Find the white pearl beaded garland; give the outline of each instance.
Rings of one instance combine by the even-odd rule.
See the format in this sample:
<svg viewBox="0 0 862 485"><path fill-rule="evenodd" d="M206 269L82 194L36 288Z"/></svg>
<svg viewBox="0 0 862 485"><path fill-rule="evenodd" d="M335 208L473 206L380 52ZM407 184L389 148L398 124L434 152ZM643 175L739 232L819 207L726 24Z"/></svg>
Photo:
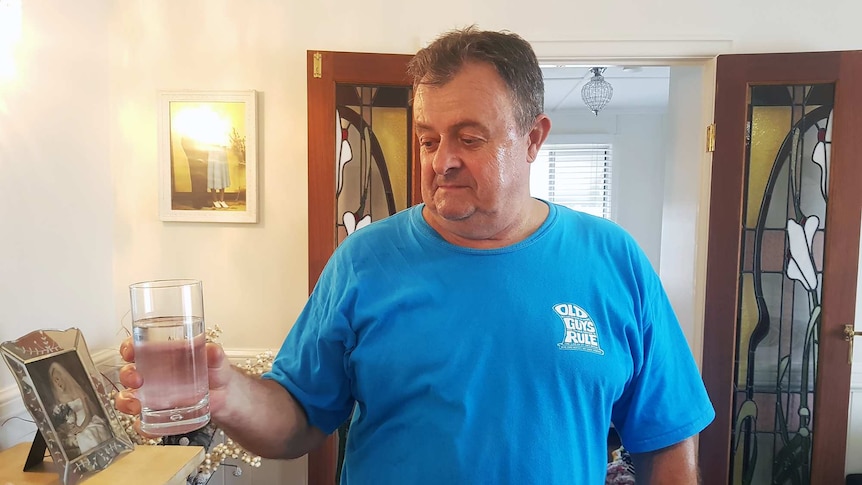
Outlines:
<svg viewBox="0 0 862 485"><path fill-rule="evenodd" d="M225 437L225 442L215 445L210 452L205 455L205 460L199 468L200 472L206 474L211 474L223 463L229 458L238 459L247 464L255 468L260 467L261 461L261 457L249 454L248 452L228 437Z"/></svg>

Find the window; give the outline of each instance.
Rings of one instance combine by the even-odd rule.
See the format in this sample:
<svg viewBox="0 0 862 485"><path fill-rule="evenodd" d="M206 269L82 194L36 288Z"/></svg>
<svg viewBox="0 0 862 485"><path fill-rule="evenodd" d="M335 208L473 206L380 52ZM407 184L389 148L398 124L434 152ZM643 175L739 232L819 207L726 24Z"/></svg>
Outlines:
<svg viewBox="0 0 862 485"><path fill-rule="evenodd" d="M612 144L585 143L571 144L545 144L540 151L531 173L531 191L534 196L569 207L575 210L610 219L611 213Z"/></svg>

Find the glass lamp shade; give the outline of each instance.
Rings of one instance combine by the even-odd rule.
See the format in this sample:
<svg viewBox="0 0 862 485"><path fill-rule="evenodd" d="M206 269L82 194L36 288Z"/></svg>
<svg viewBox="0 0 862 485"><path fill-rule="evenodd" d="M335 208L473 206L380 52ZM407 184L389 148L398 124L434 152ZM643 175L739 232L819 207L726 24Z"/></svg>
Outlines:
<svg viewBox="0 0 862 485"><path fill-rule="evenodd" d="M611 101L613 94L613 88L610 83L605 80L601 74L602 68L592 68L594 75L583 87L581 91L582 99L587 106L595 115Z"/></svg>

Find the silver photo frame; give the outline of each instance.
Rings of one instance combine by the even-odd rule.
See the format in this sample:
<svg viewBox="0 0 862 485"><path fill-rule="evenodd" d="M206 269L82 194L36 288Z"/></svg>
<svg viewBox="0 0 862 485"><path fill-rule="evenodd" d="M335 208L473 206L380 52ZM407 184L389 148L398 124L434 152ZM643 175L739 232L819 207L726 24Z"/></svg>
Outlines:
<svg viewBox="0 0 862 485"><path fill-rule="evenodd" d="M90 356L83 336L78 328L63 330L40 330L29 333L18 339L0 344L0 352L18 384L24 404L39 429L30 455L39 452L38 441L42 438L64 485L75 485L88 474L106 468L119 455L133 450L134 445L124 430L112 405L105 381L97 370ZM36 463L43 458L36 455Z"/></svg>

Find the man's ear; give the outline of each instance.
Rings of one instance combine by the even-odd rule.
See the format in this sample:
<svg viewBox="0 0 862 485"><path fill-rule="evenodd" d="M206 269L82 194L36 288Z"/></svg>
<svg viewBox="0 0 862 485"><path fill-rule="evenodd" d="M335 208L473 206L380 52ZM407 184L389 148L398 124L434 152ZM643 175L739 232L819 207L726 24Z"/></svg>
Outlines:
<svg viewBox="0 0 862 485"><path fill-rule="evenodd" d="M549 117L544 114L540 114L536 119L532 128L529 133L528 160L531 163L536 160L539 151L542 145L547 138L551 128L551 122Z"/></svg>

